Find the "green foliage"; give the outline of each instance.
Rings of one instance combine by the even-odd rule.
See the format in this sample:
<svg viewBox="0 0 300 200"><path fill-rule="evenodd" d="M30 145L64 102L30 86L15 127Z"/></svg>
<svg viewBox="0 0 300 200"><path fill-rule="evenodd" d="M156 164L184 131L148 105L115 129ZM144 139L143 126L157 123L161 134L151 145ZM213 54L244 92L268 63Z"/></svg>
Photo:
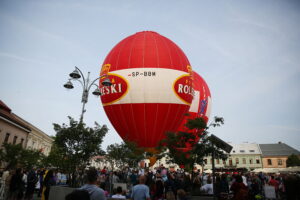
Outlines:
<svg viewBox="0 0 300 200"><path fill-rule="evenodd" d="M4 150L3 151L3 162L4 160L7 164L7 168L14 168L18 165L21 160L21 154L23 150L21 144L13 145L14 144L4 143L3 146Z"/></svg>
<svg viewBox="0 0 300 200"><path fill-rule="evenodd" d="M69 165L66 163L69 161L64 159L64 153L63 155L59 149L56 144L52 144L51 150L48 156L43 159L44 166L51 166L55 168L62 169L67 169Z"/></svg>
<svg viewBox="0 0 300 200"><path fill-rule="evenodd" d="M286 162L287 166L287 167L300 166L300 160L298 156L294 154L293 154L289 156Z"/></svg>
<svg viewBox="0 0 300 200"><path fill-rule="evenodd" d="M189 119L186 125L192 132L176 132L178 133L170 132L166 132L166 138L159 143L158 150L161 153L155 156L159 159L166 156L168 163L175 163L179 165L184 165L187 170L191 170L195 164L204 165L204 157L212 154L214 149L215 154L215 158L226 160L227 156L222 150L212 146L210 139L208 136L208 131L209 127L215 127L220 126L225 123L223 117L215 117L214 122L207 126L205 122L202 118ZM200 142L195 142L196 138L200 138Z"/></svg>
<svg viewBox="0 0 300 200"><path fill-rule="evenodd" d="M144 149L140 148L137 147L135 143L127 141L126 141L119 144L112 144L107 147L107 152L106 159L120 168L128 166L129 167L136 167L137 163L142 160L145 159Z"/></svg>
<svg viewBox="0 0 300 200"><path fill-rule="evenodd" d="M45 155L40 151L30 149L26 149L21 152L21 158L20 164L26 168L38 167L42 167L43 166L42 161L44 159Z"/></svg>
<svg viewBox="0 0 300 200"><path fill-rule="evenodd" d="M12 168L21 167L26 168L39 167L44 156L40 151L30 149L26 149L22 148L21 144L13 145L15 144L4 143L0 155L1 160L2 160L7 163L6 169L7 168Z"/></svg>
<svg viewBox="0 0 300 200"><path fill-rule="evenodd" d="M104 152L101 148L101 144L108 130L106 125L101 126L95 122L95 127L93 128L86 127L84 123L77 122L73 118L69 117L69 125L63 124L62 126L54 123L54 129L56 132L56 136L54 142L53 147L48 158L44 162L51 164L51 165L65 170L71 172L78 168L83 169L88 165L90 160L93 156L100 155L104 155Z"/></svg>

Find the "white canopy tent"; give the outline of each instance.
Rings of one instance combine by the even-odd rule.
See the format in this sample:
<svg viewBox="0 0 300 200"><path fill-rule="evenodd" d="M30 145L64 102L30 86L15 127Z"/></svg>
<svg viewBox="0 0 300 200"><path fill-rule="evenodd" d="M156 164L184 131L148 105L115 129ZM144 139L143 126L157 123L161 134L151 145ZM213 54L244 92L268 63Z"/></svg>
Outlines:
<svg viewBox="0 0 300 200"><path fill-rule="evenodd" d="M256 169L255 169L251 172L256 172L256 173L260 172L267 173L276 173L280 172L280 170L286 169L284 168L258 168Z"/></svg>
<svg viewBox="0 0 300 200"><path fill-rule="evenodd" d="M294 167L290 167L279 170L281 172L300 172L300 166L296 166Z"/></svg>

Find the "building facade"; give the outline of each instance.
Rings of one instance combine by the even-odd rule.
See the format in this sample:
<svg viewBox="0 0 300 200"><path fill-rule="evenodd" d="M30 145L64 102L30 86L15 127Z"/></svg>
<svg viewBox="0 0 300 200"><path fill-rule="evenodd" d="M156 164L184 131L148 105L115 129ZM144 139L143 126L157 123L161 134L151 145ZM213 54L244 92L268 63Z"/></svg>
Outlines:
<svg viewBox="0 0 300 200"><path fill-rule="evenodd" d="M228 159L224 161L219 159L215 159L215 168L218 169L244 169L251 170L262 167L261 152L258 144L252 143L248 143L236 144L228 143L233 147L228 157ZM204 159L206 159L206 164L203 169L212 169L212 159L210 156Z"/></svg>
<svg viewBox="0 0 300 200"><path fill-rule="evenodd" d="M45 154L47 156L50 152L53 140L52 138L42 131L35 126L13 113L12 111L4 102L0 100L0 149L3 143L21 144L23 148L33 149L38 150Z"/></svg>
<svg viewBox="0 0 300 200"><path fill-rule="evenodd" d="M31 130L28 126L18 119L18 117L13 113L12 112L10 108L0 100L0 147L1 149L3 143L20 144L25 148L26 146L28 136L31 131Z"/></svg>
<svg viewBox="0 0 300 200"><path fill-rule="evenodd" d="M286 162L289 156L293 154L298 155L296 156L300 157L300 152L297 150L289 146L284 143L280 142L276 143L278 144L259 144L262 153L261 157L262 157L263 168L285 168L287 167Z"/></svg>
<svg viewBox="0 0 300 200"><path fill-rule="evenodd" d="M42 131L35 126L25 120L21 118L18 119L21 121L29 127L30 127L31 131L32 132L29 132L26 143L26 148L29 149L37 150L41 152L45 155L48 156L51 150L52 143L55 140Z"/></svg>

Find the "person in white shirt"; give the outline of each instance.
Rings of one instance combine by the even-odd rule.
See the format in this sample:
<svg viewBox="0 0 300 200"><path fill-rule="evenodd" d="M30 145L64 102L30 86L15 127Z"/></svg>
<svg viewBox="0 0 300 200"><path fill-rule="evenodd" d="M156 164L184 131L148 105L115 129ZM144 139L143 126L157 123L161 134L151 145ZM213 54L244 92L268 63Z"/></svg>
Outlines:
<svg viewBox="0 0 300 200"><path fill-rule="evenodd" d="M113 194L111 198L122 199L126 199L126 196L122 195L123 191L122 192L122 187L118 186L120 187L117 187L117 191L115 192L117 192L114 196Z"/></svg>
<svg viewBox="0 0 300 200"><path fill-rule="evenodd" d="M199 189L206 194L211 195L213 195L213 186L212 181L213 180L209 179L207 180L207 184L204 185Z"/></svg>
<svg viewBox="0 0 300 200"><path fill-rule="evenodd" d="M61 174L59 170L56 174L56 184L59 185L61 184Z"/></svg>
<svg viewBox="0 0 300 200"><path fill-rule="evenodd" d="M248 186L247 182L247 178L245 177L243 173L241 174L243 181L243 183L246 185L244 186Z"/></svg>

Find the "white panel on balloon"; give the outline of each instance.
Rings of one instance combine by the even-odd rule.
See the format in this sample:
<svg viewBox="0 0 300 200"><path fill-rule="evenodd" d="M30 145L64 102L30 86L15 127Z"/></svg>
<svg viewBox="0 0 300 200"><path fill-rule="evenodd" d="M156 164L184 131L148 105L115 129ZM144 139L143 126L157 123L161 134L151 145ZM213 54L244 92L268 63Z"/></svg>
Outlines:
<svg viewBox="0 0 300 200"><path fill-rule="evenodd" d="M191 112L198 113L199 107L200 103L199 105L200 97L200 91L195 90L194 93L194 95L191 106L190 107L189 112Z"/></svg>

